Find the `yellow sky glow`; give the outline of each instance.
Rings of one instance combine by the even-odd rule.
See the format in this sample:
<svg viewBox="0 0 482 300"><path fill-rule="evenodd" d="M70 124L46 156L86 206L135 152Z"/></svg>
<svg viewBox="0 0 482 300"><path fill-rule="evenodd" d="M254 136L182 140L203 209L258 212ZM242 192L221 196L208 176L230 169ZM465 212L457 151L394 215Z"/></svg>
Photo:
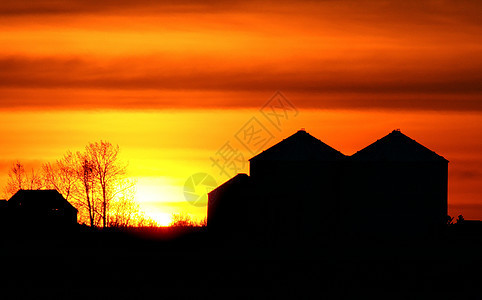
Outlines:
<svg viewBox="0 0 482 300"><path fill-rule="evenodd" d="M42 163L60 158L67 150L81 150L87 143L103 139L120 145L122 159L129 162L129 176L137 180L136 197L145 213L164 225L168 223L172 214L184 212L199 220L206 216L206 207L194 207L184 199L183 187L187 178L194 173L203 172L211 174L219 184L229 179L213 166L210 159L228 141L248 159L252 156L234 137L237 131L252 117L256 117L276 136L265 148L270 146L302 128L326 143L348 155L366 146L396 128L401 128L403 132L450 160L450 171L449 202L456 205L452 210L456 212L460 211L457 205L476 203L482 193L470 178L463 177L482 164L478 155L482 148L482 127L479 113L408 113L401 111L384 112L376 111L360 114L356 111L330 110L300 110L299 115L283 124L282 130L278 131L256 110L222 110L223 118L219 118L220 111L204 110L176 110L148 112L88 111L21 111L0 113L1 144L10 146L0 148L0 187L5 185L8 169L12 162L18 159L30 167L38 168ZM249 172L247 161L240 172Z"/></svg>

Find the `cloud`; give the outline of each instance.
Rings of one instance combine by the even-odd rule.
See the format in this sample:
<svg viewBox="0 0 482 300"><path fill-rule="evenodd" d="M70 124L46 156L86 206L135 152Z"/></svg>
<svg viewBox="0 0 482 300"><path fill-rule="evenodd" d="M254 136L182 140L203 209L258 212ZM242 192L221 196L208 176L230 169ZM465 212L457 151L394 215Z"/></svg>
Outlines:
<svg viewBox="0 0 482 300"><path fill-rule="evenodd" d="M479 94L482 90L482 73L478 72L480 66L476 64L466 65L452 65L450 69L430 64L425 65L423 70L417 67L411 69L404 66L387 65L382 62L371 61L372 66L366 66L362 69L355 66L349 61L340 60L334 63L317 61L302 60L281 66L267 65L262 62L257 63L233 62L225 61L211 57L201 58L197 62L189 59L165 60L142 57L129 57L118 59L111 59L108 63L94 59L45 57L46 58L9 57L0 59L0 88L86 88L124 90L205 90L266 91L275 90L280 87L293 92L320 93L390 93L411 94L415 93L456 94Z"/></svg>
<svg viewBox="0 0 482 300"><path fill-rule="evenodd" d="M192 1L164 1L142 0L135 1L121 0L108 0L104 1L84 0L42 0L36 1L21 0L17 1L8 1L0 3L0 14L7 15L49 14L73 14L99 12L114 11L112 12L126 11L140 9L152 10L154 8L161 9L165 11L178 11L182 9L189 9L191 10L205 8L213 8L217 6L222 5L224 1L205 1L204 4L197 4Z"/></svg>
<svg viewBox="0 0 482 300"><path fill-rule="evenodd" d="M122 107L143 109L172 107L177 108L202 107L247 107L258 106L258 102L247 99L246 94L272 93L278 89L297 97L299 107L314 108L391 108L457 110L482 110L481 91L482 73L477 72L479 66L460 64L449 69L442 68L438 65L425 65L426 69L391 66L385 70L386 64L372 62L374 66L367 66L362 69L353 66L349 61L325 62L320 65L312 63L309 59L298 61L298 65L289 65L270 67L261 62L242 65L244 61L231 63L207 56L201 63L189 66L189 61L164 60L153 57L125 57L106 61L76 57L72 58L46 57L16 57L0 58L0 106L6 108L14 106L51 106L80 107L92 105L98 108L115 108ZM210 99L201 103L193 102L191 97L195 94L199 95L203 93ZM232 98L221 98L229 94Z"/></svg>
<svg viewBox="0 0 482 300"><path fill-rule="evenodd" d="M431 15L445 13L456 17L461 16L465 18L470 15L477 19L478 13L471 8L481 5L478 0L469 0L453 2L439 1L409 1L401 2L385 0L369 0L355 1L351 0L339 1L322 1L264 0L253 3L242 1L209 0L205 1L180 0L176 1L158 0L140 0L136 1L122 0L107 0L103 1L87 0L39 0L35 1L25 0L16 1L4 1L0 3L0 14L7 15L42 14L58 14L89 13L96 12L103 13L111 11L118 13L122 11L129 11L133 14L138 13L139 10L155 12L165 12L170 13L174 11L180 12L207 11L211 12L242 11L277 12L291 13L301 10L318 14L322 10L329 9L336 13L351 11L356 13L361 18L390 18L395 15L405 19L411 15L418 16L427 14Z"/></svg>
<svg viewBox="0 0 482 300"><path fill-rule="evenodd" d="M298 99L298 107L305 108L381 109L482 110L482 61L480 57L482 25L477 13L481 4L475 0L447 4L439 1L423 1L403 2L383 1L265 1L249 4L243 1L228 2L212 0L200 4L189 1L140 1L20 0L0 3L0 16L10 17L0 28L5 30L0 35L0 107L4 109L22 107L126 109L241 107L258 106L257 95L264 99L278 89Z"/></svg>
<svg viewBox="0 0 482 300"><path fill-rule="evenodd" d="M480 181L482 177L482 170L474 168L470 168L464 169L460 168L458 169L454 168L454 170L451 170L450 174L451 178L459 178L463 180L476 180Z"/></svg>

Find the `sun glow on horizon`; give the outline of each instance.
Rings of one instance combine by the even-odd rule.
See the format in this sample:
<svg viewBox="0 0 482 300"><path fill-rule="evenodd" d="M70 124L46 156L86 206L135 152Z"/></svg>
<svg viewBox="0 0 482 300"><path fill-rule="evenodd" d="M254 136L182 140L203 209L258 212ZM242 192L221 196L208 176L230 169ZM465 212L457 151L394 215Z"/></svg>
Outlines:
<svg viewBox="0 0 482 300"><path fill-rule="evenodd" d="M156 221L159 226L167 226L171 223L172 215L179 212L168 206L162 207L159 204L164 202L169 203L178 202L182 204L182 195L179 191L179 187L168 184L169 179L160 177L142 177L137 179L135 200L139 203L142 211L149 217Z"/></svg>
<svg viewBox="0 0 482 300"><path fill-rule="evenodd" d="M146 213L147 216L151 218L156 222L158 226L165 227L170 225L172 220L172 216L170 214L166 213Z"/></svg>

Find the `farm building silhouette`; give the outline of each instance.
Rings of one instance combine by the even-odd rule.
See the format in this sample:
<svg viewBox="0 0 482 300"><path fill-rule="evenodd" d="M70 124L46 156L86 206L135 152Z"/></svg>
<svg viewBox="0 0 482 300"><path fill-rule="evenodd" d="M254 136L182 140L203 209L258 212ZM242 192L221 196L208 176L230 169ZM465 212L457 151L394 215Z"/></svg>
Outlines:
<svg viewBox="0 0 482 300"><path fill-rule="evenodd" d="M57 190L20 190L7 201L2 199L0 207L1 223L3 229L7 229L13 231L19 230L36 231L61 231L73 229L77 222L77 209L70 204Z"/></svg>
<svg viewBox="0 0 482 300"><path fill-rule="evenodd" d="M208 194L208 227L211 232L223 234L245 233L254 236L271 239L330 239L336 237L423 237L437 235L444 229L447 216L448 161L397 130L350 156L345 155L312 136L303 130L296 133L250 159L250 175L238 174Z"/></svg>

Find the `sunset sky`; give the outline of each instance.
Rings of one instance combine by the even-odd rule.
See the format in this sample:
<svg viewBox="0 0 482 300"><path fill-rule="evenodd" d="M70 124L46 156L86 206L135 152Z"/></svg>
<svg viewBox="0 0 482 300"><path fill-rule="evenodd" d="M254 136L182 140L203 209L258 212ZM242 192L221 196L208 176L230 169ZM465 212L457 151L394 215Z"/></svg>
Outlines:
<svg viewBox="0 0 482 300"><path fill-rule="evenodd" d="M88 143L103 139L120 146L122 158L129 163L129 175L138 180L136 197L145 213L166 225L172 213L185 212L198 219L205 217L206 208L193 206L184 199L183 185L192 174L203 172L212 175L219 184L228 179L211 161L227 142L246 160L239 163L241 172L249 172L247 160L253 156L235 136L253 118L266 127L273 137L263 146L263 150L303 128L314 136L345 154L350 155L387 134L396 128L449 160L449 215L463 214L466 219L482 219L482 36L481 1L260 1L248 4L243 1L206 1L201 4L190 1L163 1L19 0L0 2L0 187L5 186L9 166L18 159L29 168L38 168L42 163L58 159L68 150L80 150ZM297 111L276 127L260 111L278 90L293 104Z"/></svg>

